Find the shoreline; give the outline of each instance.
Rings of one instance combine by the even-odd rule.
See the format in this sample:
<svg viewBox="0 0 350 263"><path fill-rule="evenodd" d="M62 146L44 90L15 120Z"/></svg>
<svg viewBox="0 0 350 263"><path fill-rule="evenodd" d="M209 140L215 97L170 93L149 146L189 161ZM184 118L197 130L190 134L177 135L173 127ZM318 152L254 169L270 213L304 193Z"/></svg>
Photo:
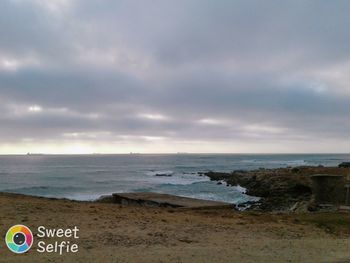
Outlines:
<svg viewBox="0 0 350 263"><path fill-rule="evenodd" d="M245 189L245 193L251 197L256 197L260 200L254 200L239 204L231 203L237 210L250 210L266 212L280 211L291 212L291 211L302 212L313 211L309 206L312 198L312 187L311 176L315 174L326 174L343 175L350 181L350 167L328 167L320 166L301 166L281 168L261 168L253 170L235 170L231 172L217 172L213 171L205 172L197 172L198 176L204 176L208 177L210 181L215 181L219 184L226 184L226 187L235 187L239 186ZM47 197L39 195L29 194L29 196L52 199L57 199L88 202L101 202L102 199L109 200L113 194L101 195L93 199L85 200L80 200L61 197ZM208 199L198 198L193 198L201 200L212 201ZM20 193L3 192L11 194L22 194ZM188 197L187 196L171 194L175 196Z"/></svg>

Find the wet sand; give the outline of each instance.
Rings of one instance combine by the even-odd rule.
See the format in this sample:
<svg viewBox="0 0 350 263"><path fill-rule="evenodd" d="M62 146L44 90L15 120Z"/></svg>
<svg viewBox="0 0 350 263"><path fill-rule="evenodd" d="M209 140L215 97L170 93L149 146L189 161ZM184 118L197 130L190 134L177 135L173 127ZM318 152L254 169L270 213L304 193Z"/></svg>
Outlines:
<svg viewBox="0 0 350 263"><path fill-rule="evenodd" d="M8 227L17 224L24 224L32 229L34 236L34 245L27 253L17 256L7 249L2 237L0 244L0 262L142 262L329 262L350 262L350 213L316 213L296 214L278 213L238 212L228 209L192 210L127 206L115 204L73 201L32 197L12 194L0 194L0 231L4 237ZM37 229L40 225L53 228L65 228L77 226L79 230L79 238L76 242L79 246L79 252L75 254L66 254L62 255L47 253L41 254L37 252Z"/></svg>

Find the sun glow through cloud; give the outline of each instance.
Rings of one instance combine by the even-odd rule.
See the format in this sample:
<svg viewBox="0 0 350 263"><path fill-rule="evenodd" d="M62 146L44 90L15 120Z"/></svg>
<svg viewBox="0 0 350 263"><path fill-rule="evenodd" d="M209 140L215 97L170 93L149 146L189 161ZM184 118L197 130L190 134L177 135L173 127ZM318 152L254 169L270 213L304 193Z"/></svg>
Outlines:
<svg viewBox="0 0 350 263"><path fill-rule="evenodd" d="M42 111L42 107L38 105L33 105L29 107L28 110L30 112L41 112Z"/></svg>
<svg viewBox="0 0 350 263"><path fill-rule="evenodd" d="M139 116L142 118L144 118L152 120L165 120L169 119L165 116L160 114L140 114Z"/></svg>

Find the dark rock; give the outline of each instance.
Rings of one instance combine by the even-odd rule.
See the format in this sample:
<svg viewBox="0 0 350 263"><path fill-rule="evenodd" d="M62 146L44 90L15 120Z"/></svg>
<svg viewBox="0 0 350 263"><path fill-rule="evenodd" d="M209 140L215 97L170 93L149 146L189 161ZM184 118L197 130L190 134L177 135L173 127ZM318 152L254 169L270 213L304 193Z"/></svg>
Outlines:
<svg viewBox="0 0 350 263"><path fill-rule="evenodd" d="M232 186L239 185L247 189L246 195L261 197L260 203L258 204L251 205L249 209L258 209L266 211L281 210L287 210L297 202L302 201L308 201L311 195L311 181L305 175L300 175L301 169L298 168L298 174L293 173L290 168L279 169L261 169L250 171L244 171L236 170L231 173L209 172L204 175L208 176L211 180L218 181L225 181L227 184Z"/></svg>
<svg viewBox="0 0 350 263"><path fill-rule="evenodd" d="M248 171L246 170L234 170L233 173L248 173Z"/></svg>
<svg viewBox="0 0 350 263"><path fill-rule="evenodd" d="M209 177L211 181L221 181L226 182L227 186L234 186L239 185L246 188L246 194L262 198L259 202L252 205L248 208L249 210L270 211L289 211L293 206L295 211L314 211L318 209L311 200L313 192L312 183L312 175L319 174L347 175L345 168L314 166L299 166L292 168L262 169L244 171L236 170L230 173L215 172L211 171L204 174ZM338 167L346 167L347 163L350 168L350 161Z"/></svg>
<svg viewBox="0 0 350 263"><path fill-rule="evenodd" d="M211 171L204 174L210 178L210 180L215 181L220 181L226 179L227 179L231 176L230 175L229 173L215 172L214 172Z"/></svg>
<svg viewBox="0 0 350 263"><path fill-rule="evenodd" d="M313 212L317 211L318 209L317 205L314 203L310 203L307 208L308 211Z"/></svg>
<svg viewBox="0 0 350 263"><path fill-rule="evenodd" d="M171 177L172 175L173 174L162 173L159 173L155 174L155 176L162 177Z"/></svg>
<svg viewBox="0 0 350 263"><path fill-rule="evenodd" d="M296 185L290 188L292 195L293 193L297 195L297 196L300 195L305 194L309 195L310 194L311 196L312 190L310 186L309 186L298 183Z"/></svg>
<svg viewBox="0 0 350 263"><path fill-rule="evenodd" d="M339 164L338 167L341 168L350 168L350 162L343 162Z"/></svg>
<svg viewBox="0 0 350 263"><path fill-rule="evenodd" d="M291 171L293 173L297 173L301 170L299 168L295 167L296 168L292 168Z"/></svg>

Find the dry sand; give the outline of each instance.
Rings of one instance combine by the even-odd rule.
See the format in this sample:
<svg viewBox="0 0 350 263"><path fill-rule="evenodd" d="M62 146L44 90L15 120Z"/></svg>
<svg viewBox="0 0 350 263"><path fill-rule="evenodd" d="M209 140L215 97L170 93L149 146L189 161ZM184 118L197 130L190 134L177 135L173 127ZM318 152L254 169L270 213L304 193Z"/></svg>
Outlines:
<svg viewBox="0 0 350 263"><path fill-rule="evenodd" d="M34 244L31 250L21 255L15 255L7 249L2 237L0 244L0 262L118 262L280 262L350 262L350 213L273 214L250 212L236 212L229 209L207 210L189 210L124 206L114 204L110 204L49 199L10 194L0 194L0 231L4 237L8 228L15 224L24 224L32 229L34 237L37 233L37 227L41 225L54 228L64 228L76 226L80 229L78 242L79 252L75 254L65 254L61 256L54 254L41 254L36 251L38 238L34 238Z"/></svg>

